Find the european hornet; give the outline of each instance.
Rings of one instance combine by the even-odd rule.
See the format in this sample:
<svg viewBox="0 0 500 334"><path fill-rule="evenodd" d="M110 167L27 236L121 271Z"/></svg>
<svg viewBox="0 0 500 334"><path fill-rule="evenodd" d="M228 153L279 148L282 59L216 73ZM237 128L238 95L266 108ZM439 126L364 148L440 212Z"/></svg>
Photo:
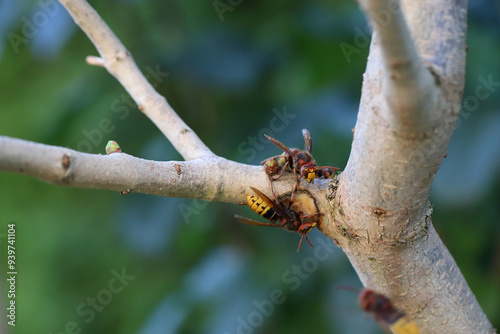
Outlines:
<svg viewBox="0 0 500 334"><path fill-rule="evenodd" d="M268 176L271 185L272 193L277 203L278 201L277 196L276 196L272 182L279 179L282 175L285 170L292 171L291 166L293 166L293 161L291 157L285 151L283 154L269 158L260 163L264 165L265 171Z"/></svg>
<svg viewBox="0 0 500 334"><path fill-rule="evenodd" d="M261 162L264 166L265 170L271 181L277 180L281 177L284 171L288 168L290 172L292 171L291 167L293 164L293 162L288 154L284 152L283 154L269 158Z"/></svg>
<svg viewBox="0 0 500 334"><path fill-rule="evenodd" d="M400 334L421 334L418 325L414 322L408 319L405 313L396 309L388 298L370 289L364 289L359 295L359 302L361 309L368 313L373 313L376 320L383 325L389 327L393 333Z"/></svg>
<svg viewBox="0 0 500 334"><path fill-rule="evenodd" d="M272 222L270 223L265 223L237 215L234 216L243 223L251 225L259 226L280 227L286 230L296 232L302 235L297 251L300 251L301 245L304 237L311 247L314 247L308 239L307 234L311 229L317 226L317 222L310 220L317 219L322 213L316 213L309 215L305 215L301 212L298 213L280 203L277 204L256 188L250 187L256 195L247 195L247 202L249 207L255 212L261 216Z"/></svg>
<svg viewBox="0 0 500 334"><path fill-rule="evenodd" d="M293 148L289 148L279 141L265 134L265 137L285 152L281 155L272 157L264 161L265 165L265 169L271 181L276 180L280 177L288 165L293 169L297 182L297 183L292 192L292 196L298 187L300 179L303 178L308 182L312 184L317 176L317 169L326 170L332 173L339 168L335 167L317 167L317 163L312 156L311 152L312 148L312 141L310 133L307 129L303 129L302 132L305 142L305 151ZM273 174L280 173L277 178L273 178Z"/></svg>

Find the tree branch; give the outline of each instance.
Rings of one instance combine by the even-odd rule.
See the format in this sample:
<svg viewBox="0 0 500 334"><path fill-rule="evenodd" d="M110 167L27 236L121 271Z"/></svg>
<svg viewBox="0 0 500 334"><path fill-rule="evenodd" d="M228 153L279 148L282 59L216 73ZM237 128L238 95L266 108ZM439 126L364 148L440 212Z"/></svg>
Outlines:
<svg viewBox="0 0 500 334"><path fill-rule="evenodd" d="M169 105L165 98L158 94L137 67L131 55L94 9L85 0L60 0L61 4L66 8L76 23L87 35L97 49L103 61L98 61L96 57L88 58L88 63L105 67L121 84L127 91L138 105L140 110L149 117L168 139L179 153L187 160L215 156L210 150L200 139L184 122Z"/></svg>
<svg viewBox="0 0 500 334"><path fill-rule="evenodd" d="M268 194L272 192L269 179L261 166L251 166L227 160L212 153L193 131L184 123L168 104L166 100L158 94L138 69L130 54L94 9L85 0L60 0L73 18L95 45L101 57L87 56L88 64L105 67L122 84L143 111L161 130L187 162L160 162L141 159L122 153L116 153L105 156L82 153L70 149L35 143L23 140L0 136L0 170L25 174L55 184L76 187L138 192L169 197L178 197L235 203L246 203L246 195L252 193L249 187L255 187ZM296 181L293 175L286 175L273 185L277 194L289 193Z"/></svg>
<svg viewBox="0 0 500 334"><path fill-rule="evenodd" d="M424 65L419 56L398 1L394 0L363 0L359 2L373 25L374 33L371 56L375 56L383 64L377 64L378 71L383 67L382 78L382 89L383 103L387 103L387 108L381 108L382 114L394 129L402 132L419 133L427 130L439 120L434 115L438 92L434 78L431 73Z"/></svg>
<svg viewBox="0 0 500 334"><path fill-rule="evenodd" d="M140 159L124 153L115 153L108 155L101 155L82 153L67 148L45 145L23 140L0 136L0 170L19 173L34 177L54 184L75 187L137 192L141 193L172 197L195 198L210 201L218 201L236 203L246 203L246 194L250 192L250 185L270 193L269 181L261 166L253 166L236 163L222 158L206 159L197 159L184 162L174 161L162 162Z"/></svg>
<svg viewBox="0 0 500 334"><path fill-rule="evenodd" d="M494 331L453 259L432 226L429 199L431 185L444 156L458 114L464 82L465 60L466 2L446 0L402 1L402 13L398 3L385 0L361 0L361 4L375 28L363 84L362 95L350 158L344 171L339 178L338 187L330 207L333 224L326 223L321 226L323 232L335 240L348 256L364 285L391 297L399 308L408 312L421 328L421 333L493 333ZM422 64L432 68L432 75ZM386 20L380 20L384 13Z"/></svg>
<svg viewBox="0 0 500 334"><path fill-rule="evenodd" d="M454 106L460 105L464 82L465 51L464 45L465 29L464 7L459 6L450 0L416 2L404 1L403 9L411 6L412 14L406 14L410 31L423 30L415 39L417 48L440 54L444 59L441 63L444 67L434 64L435 72L439 72L439 86L432 84L427 87L434 90L438 97L439 103L434 104L432 110L426 113L413 108L399 110L384 101L388 94L397 99L399 95L411 95L413 91L403 84L398 88L393 82L387 85L395 90L381 92L381 80L391 82L388 78L395 71L406 71L402 67L394 68L384 65L390 63L391 57L406 53L412 64L405 75L410 82L418 82L419 78L411 79L409 73L419 76L421 60L415 55L413 43L402 41L402 45L391 45L391 37L383 37L391 33L399 36L393 42L410 37L400 10L381 9L381 2L388 7L389 0L377 0L362 3L372 16L377 17L384 13L392 13L386 26L377 28L382 42L373 41L364 80L361 101L351 154L344 174L346 178L342 184L341 189L350 198L363 210L382 208L392 215L396 214L401 215L402 224L410 217L416 217L416 222L426 215L431 185L444 156L458 113ZM428 36L428 25L434 29L433 35L440 35L450 31L456 31L456 37L438 38L434 40L421 39ZM419 125L410 130L410 122L393 122L397 119L420 119ZM439 15L447 17L446 23L439 23ZM425 55L429 59L435 56Z"/></svg>

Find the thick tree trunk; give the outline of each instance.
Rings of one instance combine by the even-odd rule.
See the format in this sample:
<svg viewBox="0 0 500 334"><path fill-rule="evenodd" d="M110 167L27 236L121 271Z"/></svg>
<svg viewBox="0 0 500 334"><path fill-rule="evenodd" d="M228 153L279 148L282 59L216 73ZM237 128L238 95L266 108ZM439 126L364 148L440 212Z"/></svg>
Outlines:
<svg viewBox="0 0 500 334"><path fill-rule="evenodd" d="M423 333L490 333L494 331L470 290L458 267L437 234L431 222L430 187L445 154L460 108L464 82L466 46L466 1L402 1L400 10L396 1L365 0L360 2L375 29L363 85L362 96L349 162L339 179L337 191L329 207L332 224L323 224L323 232L334 239L346 253L365 286L387 295L419 325Z"/></svg>

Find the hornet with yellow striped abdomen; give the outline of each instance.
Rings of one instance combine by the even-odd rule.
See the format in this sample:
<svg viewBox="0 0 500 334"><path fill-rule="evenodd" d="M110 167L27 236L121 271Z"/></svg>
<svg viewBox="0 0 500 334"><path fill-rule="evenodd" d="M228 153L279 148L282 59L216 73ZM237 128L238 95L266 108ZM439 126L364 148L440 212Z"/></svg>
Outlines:
<svg viewBox="0 0 500 334"><path fill-rule="evenodd" d="M322 214L316 213L304 216L302 212L297 213L289 207L286 207L280 203L276 204L264 194L256 188L250 187L255 194L256 195L247 195L247 203L252 210L263 217L272 222L270 223L264 223L240 216L236 215L235 217L245 224L260 226L280 227L286 230L296 232L302 235L297 251L300 251L301 245L304 238L313 247L307 237L307 233L314 227L317 225L317 221L310 221L316 219Z"/></svg>
<svg viewBox="0 0 500 334"><path fill-rule="evenodd" d="M391 329L392 333L401 334L421 334L418 325L413 321L409 319L405 313L395 308L387 297L370 289L364 289L359 296L359 302L361 309L368 313L373 313L377 321L383 326Z"/></svg>
<svg viewBox="0 0 500 334"><path fill-rule="evenodd" d="M310 133L307 129L303 129L302 132L305 142L305 151L293 148L291 149L276 139L264 134L264 136L274 144L285 152L281 155L269 158L260 164L264 163L265 170L271 182L280 178L288 166L294 171L297 182L292 192L292 197L298 187L300 179L303 178L309 183L314 183L314 179L318 177L317 170L319 170L332 173L340 168L334 167L318 167L316 162L312 156L312 139ZM279 173L278 177L274 177L274 175Z"/></svg>

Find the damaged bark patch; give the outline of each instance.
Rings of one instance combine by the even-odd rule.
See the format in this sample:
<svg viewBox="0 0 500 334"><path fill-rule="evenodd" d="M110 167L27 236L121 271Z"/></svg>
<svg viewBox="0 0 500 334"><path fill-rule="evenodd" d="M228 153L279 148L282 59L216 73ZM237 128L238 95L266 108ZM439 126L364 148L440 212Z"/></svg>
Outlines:
<svg viewBox="0 0 500 334"><path fill-rule="evenodd" d="M371 211L375 216L379 218L383 217L387 215L387 211L381 208L373 208Z"/></svg>
<svg viewBox="0 0 500 334"><path fill-rule="evenodd" d="M180 176L182 174L182 170L180 165L179 164L175 164L174 166L176 170L178 176Z"/></svg>

